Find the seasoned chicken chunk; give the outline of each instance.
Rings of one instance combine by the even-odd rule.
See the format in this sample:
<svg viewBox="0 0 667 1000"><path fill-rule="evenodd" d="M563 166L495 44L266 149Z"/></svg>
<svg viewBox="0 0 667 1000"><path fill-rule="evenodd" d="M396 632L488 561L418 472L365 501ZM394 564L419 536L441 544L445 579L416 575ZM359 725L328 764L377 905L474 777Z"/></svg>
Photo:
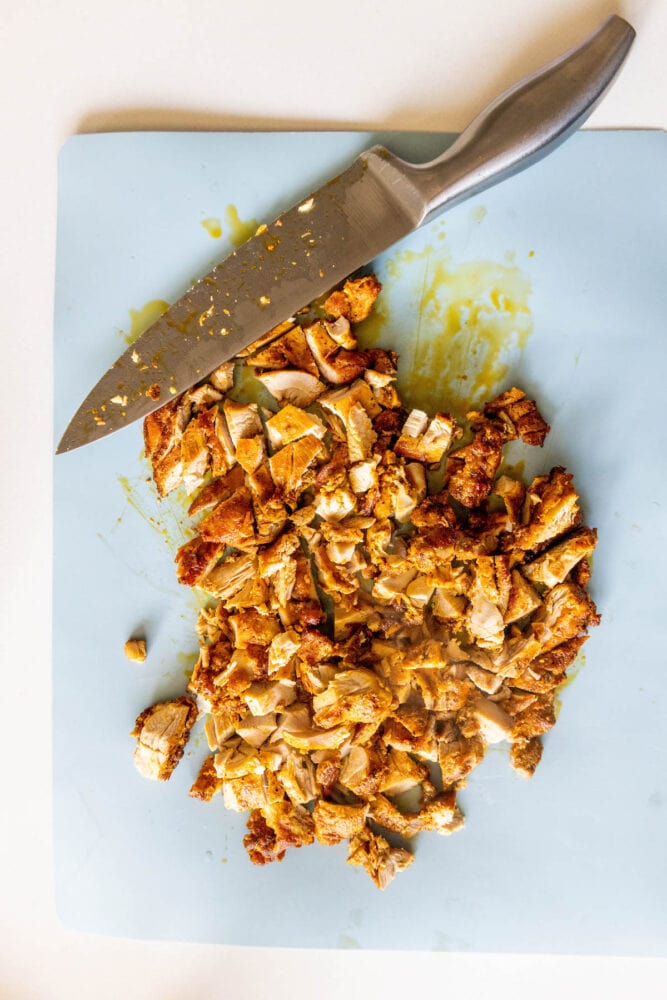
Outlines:
<svg viewBox="0 0 667 1000"><path fill-rule="evenodd" d="M191 729L197 717L197 710L193 700L185 696L174 700L156 704L144 710L137 718L131 735L138 740L134 755L135 766L142 776L156 780L168 780L182 756Z"/></svg>
<svg viewBox="0 0 667 1000"><path fill-rule="evenodd" d="M356 835L351 839L347 863L353 865L363 866L379 889L384 890L400 871L408 867L414 860L414 855L402 848L392 848L385 838L373 833L367 826L362 832Z"/></svg>

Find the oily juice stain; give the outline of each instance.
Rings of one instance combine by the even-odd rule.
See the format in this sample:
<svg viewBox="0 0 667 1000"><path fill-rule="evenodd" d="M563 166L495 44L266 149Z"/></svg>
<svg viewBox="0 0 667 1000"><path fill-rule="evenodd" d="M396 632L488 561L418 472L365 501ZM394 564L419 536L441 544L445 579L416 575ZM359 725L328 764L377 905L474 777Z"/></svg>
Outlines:
<svg viewBox="0 0 667 1000"><path fill-rule="evenodd" d="M155 518L149 511L155 510L155 496L147 482L140 477L132 481L127 477L118 475L117 479L125 495L126 501L139 515L166 543L172 551L186 541L179 514L174 508L184 502L183 497L169 497L162 501L161 518ZM174 491L177 493L185 491Z"/></svg>
<svg viewBox="0 0 667 1000"><path fill-rule="evenodd" d="M220 219L216 217L211 217L201 220L201 225L212 238L219 239L222 234L222 227Z"/></svg>
<svg viewBox="0 0 667 1000"><path fill-rule="evenodd" d="M163 300L157 299L146 302L139 310L129 309L130 321L130 328L129 332L121 331L124 339L127 345L133 344L169 307L169 303Z"/></svg>
<svg viewBox="0 0 667 1000"><path fill-rule="evenodd" d="M578 675L586 662L586 657L584 653L579 653L574 662L568 670L567 674L563 682L558 686L556 694L554 698L554 713L557 718L563 706L562 697L563 692L571 685Z"/></svg>
<svg viewBox="0 0 667 1000"><path fill-rule="evenodd" d="M420 251L400 251L386 261L379 279L386 279L378 310L358 329L362 347L381 346L397 350L399 354L399 388L407 404L431 412L441 408L462 417L467 410L492 397L508 374L512 354L524 347L533 327L529 304L531 289L529 280L515 264L487 261L468 261L456 264L429 245Z"/></svg>
<svg viewBox="0 0 667 1000"><path fill-rule="evenodd" d="M239 247L256 233L258 226L257 221L253 218L246 220L241 220L237 208L233 204L229 204L226 209L225 216L230 241L234 247Z"/></svg>

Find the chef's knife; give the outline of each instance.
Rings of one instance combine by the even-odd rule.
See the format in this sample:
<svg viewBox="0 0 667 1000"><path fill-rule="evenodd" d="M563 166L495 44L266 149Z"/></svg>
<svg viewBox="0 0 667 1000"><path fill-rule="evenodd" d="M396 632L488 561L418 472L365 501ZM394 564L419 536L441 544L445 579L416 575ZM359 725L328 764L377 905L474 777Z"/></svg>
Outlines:
<svg viewBox="0 0 667 1000"><path fill-rule="evenodd" d="M609 87L630 49L635 32L623 18L612 16L581 44L504 93L481 112L442 156L426 164L410 164L378 145L361 154L348 169L268 225L199 280L119 358L88 395L66 429L57 450L59 454L93 441L145 416L203 378L215 368L418 227L445 210L544 157L581 125Z"/></svg>

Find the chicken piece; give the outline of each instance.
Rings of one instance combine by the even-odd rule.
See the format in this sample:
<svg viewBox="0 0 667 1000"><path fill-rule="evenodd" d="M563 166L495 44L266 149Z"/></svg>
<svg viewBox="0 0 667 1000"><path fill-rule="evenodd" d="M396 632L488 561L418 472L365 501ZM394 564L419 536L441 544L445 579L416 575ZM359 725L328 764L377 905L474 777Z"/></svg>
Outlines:
<svg viewBox="0 0 667 1000"><path fill-rule="evenodd" d="M388 716L393 702L392 693L373 671L359 667L355 669L338 671L326 690L313 698L314 715L313 720L316 725L326 729L345 723L379 723Z"/></svg>
<svg viewBox="0 0 667 1000"><path fill-rule="evenodd" d="M223 410L229 432L234 449L238 447L238 442L243 438L250 438L261 435L263 431L257 405L253 403L249 404L242 404L226 398L223 405Z"/></svg>
<svg viewBox="0 0 667 1000"><path fill-rule="evenodd" d="M373 274L356 279L348 279L340 290L334 292L325 300L324 307L327 313L335 317L343 317L353 323L359 323L369 316L382 287Z"/></svg>
<svg viewBox="0 0 667 1000"><path fill-rule="evenodd" d="M245 358L249 357L286 332L294 326L294 318L289 318L276 326L261 336L247 347L239 351L237 357L240 358Z"/></svg>
<svg viewBox="0 0 667 1000"><path fill-rule="evenodd" d="M532 627L541 644L540 653L546 653L563 643L574 638L591 626L599 625L600 619L594 603L586 592L575 584L563 583L556 586L545 595L544 605L532 620Z"/></svg>
<svg viewBox="0 0 667 1000"><path fill-rule="evenodd" d="M506 541L508 546L529 551L537 551L578 525L582 519L578 502L579 498L572 485L572 475L566 473L562 467L557 467L551 470L548 478L540 477L534 481L529 490L529 496L535 503L529 515L528 522L517 528L512 536Z"/></svg>
<svg viewBox="0 0 667 1000"><path fill-rule="evenodd" d="M353 745L341 764L337 781L356 795L364 798L378 794L381 785L385 782L389 773L389 759L387 751L383 744L377 740L365 746Z"/></svg>
<svg viewBox="0 0 667 1000"><path fill-rule="evenodd" d="M312 354L308 346L302 329L298 326L293 326L261 350L250 357L246 362L249 367L274 370L293 368L317 377L319 373Z"/></svg>
<svg viewBox="0 0 667 1000"><path fill-rule="evenodd" d="M224 394L232 389L234 381L234 360L224 362L209 375L209 381L220 393Z"/></svg>
<svg viewBox="0 0 667 1000"><path fill-rule="evenodd" d="M360 377L368 366L370 360L368 352L358 351L349 351L341 348L331 336L322 322L317 321L304 329L307 342L321 374L328 382L339 385L351 382Z"/></svg>
<svg viewBox="0 0 667 1000"><path fill-rule="evenodd" d="M237 812L242 812L250 810L269 808L284 800L284 791L276 775L269 771L265 771L260 774L250 773L221 781L221 786L225 808Z"/></svg>
<svg viewBox="0 0 667 1000"><path fill-rule="evenodd" d="M322 452L321 441L310 434L287 445L273 455L269 460L269 465L272 478L275 485L288 504L293 505L308 484L303 480L307 472Z"/></svg>
<svg viewBox="0 0 667 1000"><path fill-rule="evenodd" d="M147 648L145 640L133 638L126 641L124 645L124 652L127 659L133 662L137 662L141 663L145 661Z"/></svg>
<svg viewBox="0 0 667 1000"><path fill-rule="evenodd" d="M255 474L266 458L266 449L264 436L259 436L243 438L239 440L236 450L236 458L242 470L249 475Z"/></svg>
<svg viewBox="0 0 667 1000"><path fill-rule="evenodd" d="M216 566L197 582L197 586L205 592L224 601L236 594L250 581L254 578L258 561L253 555L240 555L235 557L228 557L221 564Z"/></svg>
<svg viewBox="0 0 667 1000"><path fill-rule="evenodd" d="M277 727L276 713L258 714L250 711L238 722L235 728L237 735L241 737L243 741L253 747L258 748L274 733Z"/></svg>
<svg viewBox="0 0 667 1000"><path fill-rule="evenodd" d="M452 497L468 508L477 508L489 495L502 458L502 448L506 441L506 435L497 427L488 421L482 421L476 428L471 442L453 453L446 463L446 481L448 490Z"/></svg>
<svg viewBox="0 0 667 1000"><path fill-rule="evenodd" d="M178 549L175 560L177 564L177 578L179 583L189 586L196 586L215 566L223 554L225 546L222 542L204 540L200 536L196 536Z"/></svg>
<svg viewBox="0 0 667 1000"><path fill-rule="evenodd" d="M535 737L540 736L549 731L555 724L555 716L553 704L553 692L537 696L527 708L515 717L511 735L512 743L531 740Z"/></svg>
<svg viewBox="0 0 667 1000"><path fill-rule="evenodd" d="M338 725L325 729L312 725L298 725L291 723L283 729L283 738L288 745L303 752L322 750L340 749L350 738L351 734L351 725Z"/></svg>
<svg viewBox="0 0 667 1000"><path fill-rule="evenodd" d="M378 480L377 467L379 458L376 456L366 461L361 461L349 467L348 476L351 489L356 494L361 494L366 493L378 485Z"/></svg>
<svg viewBox="0 0 667 1000"><path fill-rule="evenodd" d="M380 785L379 790L387 795L396 796L418 785L430 775L427 765L415 761L408 753L398 750L390 749L387 762L388 766L387 773Z"/></svg>
<svg viewBox="0 0 667 1000"><path fill-rule="evenodd" d="M336 417L345 425L351 409L359 403L372 420L382 412L382 407L377 401L370 387L367 382L360 378L355 381L338 389L331 389L318 400L318 404L329 414Z"/></svg>
<svg viewBox="0 0 667 1000"><path fill-rule="evenodd" d="M430 421L425 413L419 410L412 410L404 425L394 449L396 453L410 459L432 465L438 465L455 438L461 435L451 415L439 413Z"/></svg>
<svg viewBox="0 0 667 1000"><path fill-rule="evenodd" d="M232 632L234 644L237 648L244 648L252 644L258 644L264 646L269 646L274 638L281 631L278 623L273 615L263 613L254 608L250 608L235 615L230 615L228 622Z"/></svg>
<svg viewBox="0 0 667 1000"><path fill-rule="evenodd" d="M584 527L579 529L532 561L524 566L523 571L526 577L534 583L543 585L547 587L553 587L563 581L580 560L591 555L595 548L597 541L597 530Z"/></svg>
<svg viewBox="0 0 667 1000"><path fill-rule="evenodd" d="M166 404L147 416L144 421L144 440L146 455L152 466L154 480L160 497L164 497L181 483L183 471L180 443L184 431L190 418L190 407L179 398Z"/></svg>
<svg viewBox="0 0 667 1000"><path fill-rule="evenodd" d="M379 483L380 495L374 507L375 517L382 520L388 517L394 517L400 523L404 523L410 519L412 513L423 500L426 494L426 481L423 467L417 463L412 463L405 465L395 465L380 467L379 472Z"/></svg>
<svg viewBox="0 0 667 1000"><path fill-rule="evenodd" d="M456 807L456 792L453 788L435 795L430 801L424 803L417 812L402 813L382 794L373 799L370 805L370 817L384 828L409 839L421 832L428 831L436 832L442 835L449 835L463 825L463 816Z"/></svg>
<svg viewBox="0 0 667 1000"><path fill-rule="evenodd" d="M181 477L187 493L190 494L201 485L209 467L209 452L207 442L207 431L198 417L191 420L186 427L181 438L181 460L182 468Z"/></svg>
<svg viewBox="0 0 667 1000"><path fill-rule="evenodd" d="M260 373L255 376L271 394L279 404L291 404L301 407L310 406L325 390L325 386L316 375L303 371L288 369Z"/></svg>
<svg viewBox="0 0 667 1000"><path fill-rule="evenodd" d="M299 847L311 844L314 839L314 820L303 806L293 804L285 800L251 812L247 825L249 832L244 838L244 845L253 863L262 865L270 862L283 860L286 850L291 847Z"/></svg>
<svg viewBox="0 0 667 1000"><path fill-rule="evenodd" d="M536 737L525 740L520 740L513 743L510 749L510 753L509 757L511 766L523 777L527 779L531 778L535 770L541 759L543 748L541 740Z"/></svg>
<svg viewBox="0 0 667 1000"><path fill-rule="evenodd" d="M435 732L435 717L424 708L405 705L400 705L393 716L385 720L383 727L383 740L386 745L393 748L418 755L420 759L437 761L437 748Z"/></svg>
<svg viewBox="0 0 667 1000"><path fill-rule="evenodd" d="M241 697L255 716L261 716L270 713L283 711L296 700L297 694L294 683L287 680L274 680L270 681L255 681L242 693Z"/></svg>
<svg viewBox="0 0 667 1000"><path fill-rule="evenodd" d="M292 750L283 765L278 772L277 777L289 799L294 805L303 805L314 800L320 792L316 776L315 766L309 757Z"/></svg>
<svg viewBox="0 0 667 1000"><path fill-rule="evenodd" d="M315 511L323 520L331 522L339 522L343 520L355 510L357 501L355 495L345 488L339 488L331 491L320 491L315 502Z"/></svg>
<svg viewBox="0 0 667 1000"><path fill-rule="evenodd" d="M498 418L506 425L507 440L512 440L518 437L527 444L541 447L550 428L538 412L535 402L526 398L525 393L514 387L484 406L485 417Z"/></svg>
<svg viewBox="0 0 667 1000"><path fill-rule="evenodd" d="M505 557L482 557L477 560L474 580L468 592L469 604L466 615L467 626L478 645L484 648L492 648L501 645L504 639L504 615L508 605L511 587L508 564L509 560Z"/></svg>
<svg viewBox="0 0 667 1000"><path fill-rule="evenodd" d="M290 443L306 435L311 435L320 440L326 435L326 428L318 418L302 409L288 403L267 421L266 428L269 442L273 449L277 450Z"/></svg>
<svg viewBox="0 0 667 1000"><path fill-rule="evenodd" d="M368 459L373 445L377 439L377 435L374 429L370 417L360 402L356 402L349 410L346 425L348 450L350 462L362 462Z"/></svg>
<svg viewBox="0 0 667 1000"><path fill-rule="evenodd" d="M133 729L130 735L138 739L134 755L135 766L142 776L155 780L168 780L182 756L191 729L197 717L197 711L194 701L185 695L177 699L156 704L144 710L137 718Z"/></svg>
<svg viewBox="0 0 667 1000"><path fill-rule="evenodd" d="M443 786L447 788L456 785L460 787L465 784L465 780L470 772L481 763L484 755L484 744L478 736L464 737L459 734L440 743L438 760L441 770Z"/></svg>
<svg viewBox="0 0 667 1000"><path fill-rule="evenodd" d="M214 756L211 754L206 757L203 762L197 777L189 791L189 795L202 801L209 802L220 790L222 786L222 782L217 773L215 767Z"/></svg>
<svg viewBox="0 0 667 1000"><path fill-rule="evenodd" d="M508 520L508 530L512 531L520 524L523 505L525 500L526 490L522 483L503 474L497 478L493 484L492 493L500 497L506 509Z"/></svg>
<svg viewBox="0 0 667 1000"><path fill-rule="evenodd" d="M222 476L213 479L203 487L192 502L187 513L192 517L201 512L212 508L222 501L231 498L237 490L244 488L245 482L242 468L237 465Z"/></svg>
<svg viewBox="0 0 667 1000"><path fill-rule="evenodd" d="M217 542L242 550L252 549L256 545L255 524L250 491L244 486L235 491L230 497L219 502L204 518L198 526L199 533L204 541Z"/></svg>
<svg viewBox="0 0 667 1000"><path fill-rule="evenodd" d="M378 404L384 408L395 409L401 407L401 400L395 385L396 377L396 371L385 373L372 369L368 369L364 374L364 378L371 387L374 395Z"/></svg>
<svg viewBox="0 0 667 1000"><path fill-rule="evenodd" d="M374 834L367 826L362 832L351 838L347 864L363 866L378 887L383 891L397 874L409 866L414 860L414 856L406 850L401 848L392 848L384 837Z"/></svg>
<svg viewBox="0 0 667 1000"><path fill-rule="evenodd" d="M325 321L325 325L328 332L331 337L339 346L349 350L356 350L358 346L358 342L356 336L351 330L350 321L343 316L339 316L334 322Z"/></svg>
<svg viewBox="0 0 667 1000"><path fill-rule="evenodd" d="M511 574L511 581L509 597L504 615L505 626L527 616L540 607L541 601L540 597L518 569L512 569Z"/></svg>
<svg viewBox="0 0 667 1000"><path fill-rule="evenodd" d="M354 805L343 805L318 799L315 804L312 814L315 826L315 836L320 843L327 845L332 845L361 833L365 827L368 810L368 804Z"/></svg>

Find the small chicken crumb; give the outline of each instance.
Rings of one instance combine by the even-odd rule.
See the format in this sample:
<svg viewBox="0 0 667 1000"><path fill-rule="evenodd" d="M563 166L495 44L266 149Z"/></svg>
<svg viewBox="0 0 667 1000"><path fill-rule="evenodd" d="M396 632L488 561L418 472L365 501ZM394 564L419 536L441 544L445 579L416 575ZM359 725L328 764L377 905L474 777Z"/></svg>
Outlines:
<svg viewBox="0 0 667 1000"><path fill-rule="evenodd" d="M125 656L126 656L128 660L135 662L143 662L146 660L147 652L147 645L145 640L132 638L126 641L124 647Z"/></svg>
<svg viewBox="0 0 667 1000"><path fill-rule="evenodd" d="M244 845L253 865L281 862L291 848L348 843L347 863L363 868L381 890L414 861L413 853L385 838L456 834L465 823L456 798L492 743L507 746L510 767L530 779L543 754L542 737L556 724L555 695L599 615L586 589L597 533L585 524L572 476L559 466L527 483L501 472L505 446L514 441L540 448L550 429L534 402L515 386L467 414L467 428L447 413L405 409L396 384L398 357L388 350L359 350L355 326L370 314L382 286L372 275L346 281L321 304L276 326L198 385L145 417L144 441L160 497L183 485L193 498L189 508L193 536L176 552L176 579L213 599L198 617L199 656L184 697L147 708L135 722L135 765L148 779L167 780L179 760L198 711L202 713L209 750L189 795L206 803L219 794L226 809L249 813ZM272 409L231 398L235 366L273 397ZM144 640L128 640L126 656L144 660Z"/></svg>

